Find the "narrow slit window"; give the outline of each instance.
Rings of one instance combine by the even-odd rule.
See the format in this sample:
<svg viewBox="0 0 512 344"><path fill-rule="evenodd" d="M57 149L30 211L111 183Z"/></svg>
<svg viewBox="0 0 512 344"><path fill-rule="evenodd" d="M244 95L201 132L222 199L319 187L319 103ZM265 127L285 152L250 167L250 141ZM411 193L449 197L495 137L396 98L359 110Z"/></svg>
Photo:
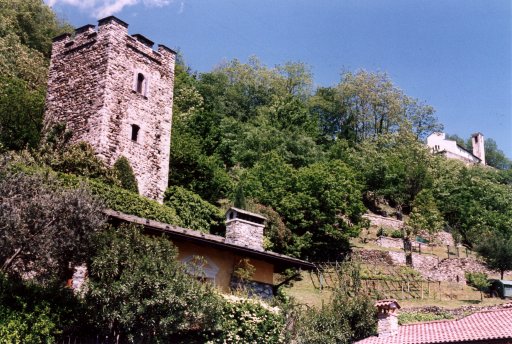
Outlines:
<svg viewBox="0 0 512 344"><path fill-rule="evenodd" d="M145 78L143 74L142 73L138 73L137 78L136 91L141 94L144 94L144 90Z"/></svg>
<svg viewBox="0 0 512 344"><path fill-rule="evenodd" d="M139 133L140 127L137 125L134 124L132 125L131 140L137 142L138 140Z"/></svg>

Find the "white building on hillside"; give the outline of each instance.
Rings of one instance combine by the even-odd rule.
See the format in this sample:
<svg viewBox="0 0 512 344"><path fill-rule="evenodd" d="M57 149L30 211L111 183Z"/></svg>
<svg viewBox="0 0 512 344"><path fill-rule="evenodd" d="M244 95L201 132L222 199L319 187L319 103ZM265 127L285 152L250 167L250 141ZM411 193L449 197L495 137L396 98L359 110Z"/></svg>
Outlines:
<svg viewBox="0 0 512 344"><path fill-rule="evenodd" d="M427 146L436 154L442 154L448 158L457 159L470 164L480 164L485 165L484 136L480 133L476 133L472 135L472 140L473 152L471 152L457 144L456 141L446 139L446 133L432 133L427 139Z"/></svg>

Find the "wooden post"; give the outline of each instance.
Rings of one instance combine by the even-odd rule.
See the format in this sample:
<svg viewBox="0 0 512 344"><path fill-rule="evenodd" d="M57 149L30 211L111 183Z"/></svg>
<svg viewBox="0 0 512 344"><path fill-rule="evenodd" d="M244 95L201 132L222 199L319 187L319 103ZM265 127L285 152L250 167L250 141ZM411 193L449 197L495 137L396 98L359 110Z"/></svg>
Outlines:
<svg viewBox="0 0 512 344"><path fill-rule="evenodd" d="M457 257L460 258L459 249L459 248L460 247L456 246Z"/></svg>
<svg viewBox="0 0 512 344"><path fill-rule="evenodd" d="M470 257L468 255L468 249L469 248L465 247L466 257L466 258Z"/></svg>
<svg viewBox="0 0 512 344"><path fill-rule="evenodd" d="M440 302L442 300L441 287L441 281L438 281L438 286L439 298Z"/></svg>
<svg viewBox="0 0 512 344"><path fill-rule="evenodd" d="M450 257L449 244L448 246L447 244L447 255L449 259Z"/></svg>
<svg viewBox="0 0 512 344"><path fill-rule="evenodd" d="M421 283L421 298L423 301L424 297L424 289L423 280Z"/></svg>
<svg viewBox="0 0 512 344"><path fill-rule="evenodd" d="M419 254L421 254L421 244L420 242L418 246L419 248Z"/></svg>

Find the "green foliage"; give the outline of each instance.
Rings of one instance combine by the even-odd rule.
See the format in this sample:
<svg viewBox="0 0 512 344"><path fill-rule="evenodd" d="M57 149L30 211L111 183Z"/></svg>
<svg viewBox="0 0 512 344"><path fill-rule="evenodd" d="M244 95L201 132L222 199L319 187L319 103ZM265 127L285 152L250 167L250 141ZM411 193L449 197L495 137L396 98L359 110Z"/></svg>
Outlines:
<svg viewBox="0 0 512 344"><path fill-rule="evenodd" d="M180 218L176 215L176 211L172 208L161 204L153 200L144 197L116 186L108 185L101 181L96 179L88 179L82 178L69 174L59 174L59 178L67 185L71 187L76 187L81 184L90 189L91 193L104 202L105 207L125 213L169 224L182 225Z"/></svg>
<svg viewBox="0 0 512 344"><path fill-rule="evenodd" d="M16 77L7 77L3 73L0 77L0 142L6 149L19 150L29 147L34 148L39 143L40 133L42 127L42 123L45 95L45 89L40 87L32 89L28 86L27 82Z"/></svg>
<svg viewBox="0 0 512 344"><path fill-rule="evenodd" d="M444 222L442 215L438 209L434 198L430 189L425 189L419 192L412 204L413 208L409 220L408 224L413 228L415 233L417 233L422 230L427 230L430 235L432 236L443 228Z"/></svg>
<svg viewBox="0 0 512 344"><path fill-rule="evenodd" d="M236 189L235 191L234 200L234 207L241 209L247 209L247 206L242 184L239 184Z"/></svg>
<svg viewBox="0 0 512 344"><path fill-rule="evenodd" d="M168 342L173 335L199 328L208 329L215 324L215 320L219 318L222 302L209 284L202 284L185 272L184 266L177 261L177 250L169 240L163 237L159 238L141 234L138 228L122 226L116 229L111 229L98 236L97 250L91 258L87 299L98 330L123 342Z"/></svg>
<svg viewBox="0 0 512 344"><path fill-rule="evenodd" d="M31 282L8 277L0 273L0 343L53 343L62 335L77 325L83 311L82 306L69 289L54 286L42 287Z"/></svg>
<svg viewBox="0 0 512 344"><path fill-rule="evenodd" d="M423 312L419 311L407 312L400 312L398 315L398 320L400 325L403 325L411 323L432 321L441 320L453 319L454 317L453 315L443 310L439 310L435 312Z"/></svg>
<svg viewBox="0 0 512 344"><path fill-rule="evenodd" d="M121 187L129 191L136 193L138 193L138 186L136 178L133 170L127 158L120 156L114 164L114 169L117 173L117 176L121 183Z"/></svg>
<svg viewBox="0 0 512 344"><path fill-rule="evenodd" d="M491 269L500 271L502 280L504 277L504 272L508 270L512 270L512 235L508 234L509 235L493 232L492 232L482 237L476 247L476 251L482 256L487 266Z"/></svg>
<svg viewBox="0 0 512 344"><path fill-rule="evenodd" d="M500 171L478 166L468 167L458 161L442 159L438 162L434 177L433 194L439 209L448 225L461 235L463 242L471 246L476 245L482 241L482 233L491 232L510 236L512 225L512 185L502 183L502 175Z"/></svg>
<svg viewBox="0 0 512 344"><path fill-rule="evenodd" d="M361 293L359 289L360 283L360 266L357 264L345 262L337 272L337 281L331 300L329 304L323 304L320 309L310 308L296 314L295 325L292 335L293 339L298 343L318 344L322 343L351 343L375 334L376 330L376 320L374 304L373 300L368 296Z"/></svg>
<svg viewBox="0 0 512 344"><path fill-rule="evenodd" d="M81 142L77 144L69 144L72 133L66 130L65 125L56 125L48 132L44 143L35 151L31 154L37 162L42 165L46 165L56 172L69 173L88 178L93 178L101 180L111 185L121 186L121 183L115 170L108 167L101 159L97 157L95 152L91 145L85 142Z"/></svg>
<svg viewBox="0 0 512 344"><path fill-rule="evenodd" d="M208 233L219 233L223 227L224 219L223 215L219 209L211 204L201 199L201 197L196 194L181 187L175 186L171 186L166 191L164 197L164 204L169 207L175 210L182 226Z"/></svg>
<svg viewBox="0 0 512 344"><path fill-rule="evenodd" d="M394 238L403 238L403 232L400 230L393 230L391 233L391 237Z"/></svg>
<svg viewBox="0 0 512 344"><path fill-rule="evenodd" d="M486 288L490 286L490 284L488 280L488 277L486 273L478 272L465 272L465 277L468 285L472 286L481 291L485 290Z"/></svg>
<svg viewBox="0 0 512 344"><path fill-rule="evenodd" d="M267 343L271 344L284 343L285 339L284 333L285 319L279 308L272 308L262 303L252 300L230 298L224 305L221 318L217 320L221 328L207 336L207 343Z"/></svg>
<svg viewBox="0 0 512 344"><path fill-rule="evenodd" d="M374 73L363 70L355 72L343 72L341 82L334 88L319 88L313 102L315 111L320 117L320 124L323 130L323 136L332 139L343 138L355 143L363 142L368 139L375 139L381 135L395 133L399 131L408 130L417 138L422 139L431 132L440 131L442 127L435 116L433 108L407 96L393 84L388 75L384 73Z"/></svg>
<svg viewBox="0 0 512 344"><path fill-rule="evenodd" d="M296 170L291 166L285 163L281 157L273 153L267 155L249 171L243 178L245 192L259 203L270 206L282 215L285 224L293 234L293 244L289 245L284 253L317 259L338 258L348 250L348 238L358 233L361 216L364 210L361 200L361 186L356 179L353 170L341 161L321 162Z"/></svg>
<svg viewBox="0 0 512 344"><path fill-rule="evenodd" d="M359 145L348 157L349 163L360 175L361 180L366 184L364 188L370 196L374 207L378 197L383 197L395 206L409 212L416 195L422 190L431 186L432 182L432 174L433 158L426 147L408 132L403 131L396 134L388 135L383 135L374 140L368 140Z"/></svg>

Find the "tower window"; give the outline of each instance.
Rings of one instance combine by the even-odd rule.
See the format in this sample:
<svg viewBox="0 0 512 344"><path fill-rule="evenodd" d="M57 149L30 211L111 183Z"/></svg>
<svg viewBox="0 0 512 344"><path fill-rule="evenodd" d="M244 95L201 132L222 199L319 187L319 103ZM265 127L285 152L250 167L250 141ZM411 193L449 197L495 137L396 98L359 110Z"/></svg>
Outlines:
<svg viewBox="0 0 512 344"><path fill-rule="evenodd" d="M138 73L137 78L136 91L141 94L144 94L145 92L144 88L145 84L145 78L143 74L142 73Z"/></svg>
<svg viewBox="0 0 512 344"><path fill-rule="evenodd" d="M139 133L140 127L137 125L134 124L132 125L131 140L137 142L138 140Z"/></svg>

